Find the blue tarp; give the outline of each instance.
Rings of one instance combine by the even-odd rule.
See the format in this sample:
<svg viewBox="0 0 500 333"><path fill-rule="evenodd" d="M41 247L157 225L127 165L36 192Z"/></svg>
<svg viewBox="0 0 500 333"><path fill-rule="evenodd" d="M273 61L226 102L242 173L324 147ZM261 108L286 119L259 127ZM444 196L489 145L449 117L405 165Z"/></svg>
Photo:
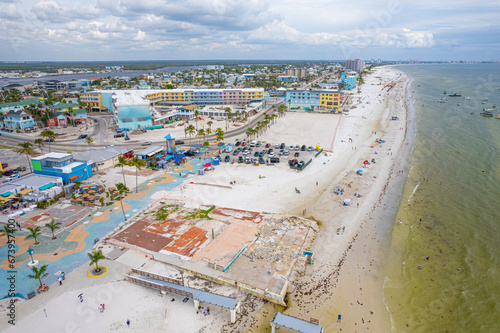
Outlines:
<svg viewBox="0 0 500 333"><path fill-rule="evenodd" d="M6 197L12 194L12 193L13 192L9 191L7 192L6 192L0 195L3 197Z"/></svg>

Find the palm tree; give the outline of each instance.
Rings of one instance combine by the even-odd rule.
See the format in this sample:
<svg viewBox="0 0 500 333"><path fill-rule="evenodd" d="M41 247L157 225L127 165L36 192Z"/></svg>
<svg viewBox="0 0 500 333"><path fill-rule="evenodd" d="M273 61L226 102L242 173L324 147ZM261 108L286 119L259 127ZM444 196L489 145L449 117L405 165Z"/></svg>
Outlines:
<svg viewBox="0 0 500 333"><path fill-rule="evenodd" d="M37 154L35 150L33 148L33 144L29 142L21 142L23 143L18 143L19 148L15 148L13 149L16 153L21 154L25 154L27 158L28 162L28 164L30 167L31 172L33 172L31 163L30 156L33 156Z"/></svg>
<svg viewBox="0 0 500 333"><path fill-rule="evenodd" d="M88 255L90 259L90 264L88 265L92 265L95 264L96 266L96 270L94 271L98 272L100 271L100 267L99 269L98 265L99 260L105 259L105 257L102 253L102 250L98 250L97 252L95 251L91 252L93 253L88 253Z"/></svg>
<svg viewBox="0 0 500 333"><path fill-rule="evenodd" d="M249 140L250 138L250 137L253 133L253 132L252 128L248 128L246 132L246 134L248 138Z"/></svg>
<svg viewBox="0 0 500 333"><path fill-rule="evenodd" d="M224 141L224 134L223 130L219 127L220 128L217 128L215 133L217 140L219 143L219 156L221 152L220 151L220 143L223 139Z"/></svg>
<svg viewBox="0 0 500 333"><path fill-rule="evenodd" d="M192 125L190 125L185 128L185 133L190 136L190 145L191 143L191 136L196 133L195 127Z"/></svg>
<svg viewBox="0 0 500 333"><path fill-rule="evenodd" d="M117 185L116 183L116 187L121 199L120 199L122 211L125 219L126 222L127 220L124 210L123 205L123 194L130 191L129 190L123 183L118 183Z"/></svg>
<svg viewBox="0 0 500 333"><path fill-rule="evenodd" d="M136 194L138 191L138 170L141 170L141 166L142 168L145 164L145 161L141 159L139 159L136 155L129 163L129 165L134 166L136 169Z"/></svg>
<svg viewBox="0 0 500 333"><path fill-rule="evenodd" d="M14 234L16 230L9 227L9 225L5 224L3 228L3 229L0 230L0 235L3 236L7 236L7 243L9 243L9 235Z"/></svg>
<svg viewBox="0 0 500 333"><path fill-rule="evenodd" d="M39 268L35 266L31 267L32 274L27 275L28 278L34 279L38 279L41 287L43 286L42 280L41 279L49 275L46 272L48 266L46 263Z"/></svg>
<svg viewBox="0 0 500 333"><path fill-rule="evenodd" d="M40 135L43 137L41 138L50 139L51 139L53 143L56 137L54 132L49 130L43 130ZM50 144L49 146L49 153L50 151Z"/></svg>
<svg viewBox="0 0 500 333"><path fill-rule="evenodd" d="M196 109L194 113L195 117L196 125L196 130L198 130L197 124L198 122L198 118L200 114L201 113L197 110Z"/></svg>
<svg viewBox="0 0 500 333"><path fill-rule="evenodd" d="M55 222L54 218L53 220L52 218L51 222L46 224L45 226L49 228L51 230L52 234L52 239L56 239L55 235L54 234L55 230L59 229L62 223L58 222Z"/></svg>
<svg viewBox="0 0 500 333"><path fill-rule="evenodd" d="M86 138L86 142L89 146L89 149L93 143L93 138L89 136L89 137Z"/></svg>
<svg viewBox="0 0 500 333"><path fill-rule="evenodd" d="M229 120L229 118L231 114L232 109L230 107L226 107L225 109L226 117L226 129L227 131Z"/></svg>
<svg viewBox="0 0 500 333"><path fill-rule="evenodd" d="M204 129L200 129L196 135L196 136L202 138L200 137L205 137L205 133Z"/></svg>
<svg viewBox="0 0 500 333"><path fill-rule="evenodd" d="M122 169L122 173L125 186L126 186L125 176L124 171L124 166L130 165L128 160L125 156L121 155L118 158L118 163L113 167L121 167Z"/></svg>
<svg viewBox="0 0 500 333"><path fill-rule="evenodd" d="M35 244L39 244L37 237L41 235L40 227L36 226L38 227L34 228L29 227L27 228L30 232L30 234L25 237L25 240L33 239L35 240Z"/></svg>
<svg viewBox="0 0 500 333"><path fill-rule="evenodd" d="M211 130L211 125L214 123L212 121L208 121L207 124L208 125L210 130Z"/></svg>
<svg viewBox="0 0 500 333"><path fill-rule="evenodd" d="M38 145L39 148L42 154L43 154L43 148L42 148L44 145L44 140L42 138L38 138L34 140L34 144Z"/></svg>

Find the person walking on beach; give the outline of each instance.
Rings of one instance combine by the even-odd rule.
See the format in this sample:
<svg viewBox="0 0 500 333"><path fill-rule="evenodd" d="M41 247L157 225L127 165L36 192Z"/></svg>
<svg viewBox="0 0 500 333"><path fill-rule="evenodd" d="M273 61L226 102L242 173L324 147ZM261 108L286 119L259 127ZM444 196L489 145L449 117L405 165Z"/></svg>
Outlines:
<svg viewBox="0 0 500 333"><path fill-rule="evenodd" d="M63 272L61 272L61 275L60 275L63 281L64 279L65 281L65 273Z"/></svg>
<svg viewBox="0 0 500 333"><path fill-rule="evenodd" d="M130 321L131 320L127 319L126 323L129 328L130 328Z"/></svg>
<svg viewBox="0 0 500 333"><path fill-rule="evenodd" d="M62 278L60 277L59 276L58 280L60 287L62 284Z"/></svg>
<svg viewBox="0 0 500 333"><path fill-rule="evenodd" d="M341 314L339 314L338 317L337 322L340 323L341 323Z"/></svg>

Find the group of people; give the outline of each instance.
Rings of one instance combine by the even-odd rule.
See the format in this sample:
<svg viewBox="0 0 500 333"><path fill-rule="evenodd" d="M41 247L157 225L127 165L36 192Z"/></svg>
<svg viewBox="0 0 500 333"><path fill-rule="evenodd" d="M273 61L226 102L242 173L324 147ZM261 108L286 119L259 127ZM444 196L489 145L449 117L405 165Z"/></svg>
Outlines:
<svg viewBox="0 0 500 333"><path fill-rule="evenodd" d="M195 313L200 314L201 314L205 316L209 316L210 314L210 308L208 307L206 308L206 312L204 307L199 306L197 312Z"/></svg>
<svg viewBox="0 0 500 333"><path fill-rule="evenodd" d="M340 235L341 231L343 234L345 230L345 226L344 226L340 228L337 228L337 235Z"/></svg>
<svg viewBox="0 0 500 333"><path fill-rule="evenodd" d="M100 304L98 308L101 313L104 312L105 308L105 304L103 303L104 304Z"/></svg>

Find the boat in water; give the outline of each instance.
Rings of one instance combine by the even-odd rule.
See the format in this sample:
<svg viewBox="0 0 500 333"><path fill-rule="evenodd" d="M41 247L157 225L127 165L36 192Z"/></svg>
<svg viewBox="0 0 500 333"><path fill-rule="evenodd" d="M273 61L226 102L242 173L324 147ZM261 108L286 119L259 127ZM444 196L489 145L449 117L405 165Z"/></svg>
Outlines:
<svg viewBox="0 0 500 333"><path fill-rule="evenodd" d="M461 106L461 103L457 103L457 106Z"/></svg>
<svg viewBox="0 0 500 333"><path fill-rule="evenodd" d="M482 110L484 111L480 113L481 116L488 117L493 117L493 114L489 111Z"/></svg>
<svg viewBox="0 0 500 333"><path fill-rule="evenodd" d="M446 103L447 99L445 98L442 98L436 102L440 103Z"/></svg>
<svg viewBox="0 0 500 333"><path fill-rule="evenodd" d="M497 114L495 117L495 118L500 119L500 114Z"/></svg>
<svg viewBox="0 0 500 333"><path fill-rule="evenodd" d="M446 95L447 94L446 90L442 92L444 93L442 94Z"/></svg>
<svg viewBox="0 0 500 333"><path fill-rule="evenodd" d="M496 108L496 104L492 104L494 105L491 107Z"/></svg>
<svg viewBox="0 0 500 333"><path fill-rule="evenodd" d="M454 94L450 94L447 96L452 97L461 97L462 95L458 93L452 93Z"/></svg>
<svg viewBox="0 0 500 333"><path fill-rule="evenodd" d="M464 98L466 99L464 100L470 100L470 97L468 96Z"/></svg>

